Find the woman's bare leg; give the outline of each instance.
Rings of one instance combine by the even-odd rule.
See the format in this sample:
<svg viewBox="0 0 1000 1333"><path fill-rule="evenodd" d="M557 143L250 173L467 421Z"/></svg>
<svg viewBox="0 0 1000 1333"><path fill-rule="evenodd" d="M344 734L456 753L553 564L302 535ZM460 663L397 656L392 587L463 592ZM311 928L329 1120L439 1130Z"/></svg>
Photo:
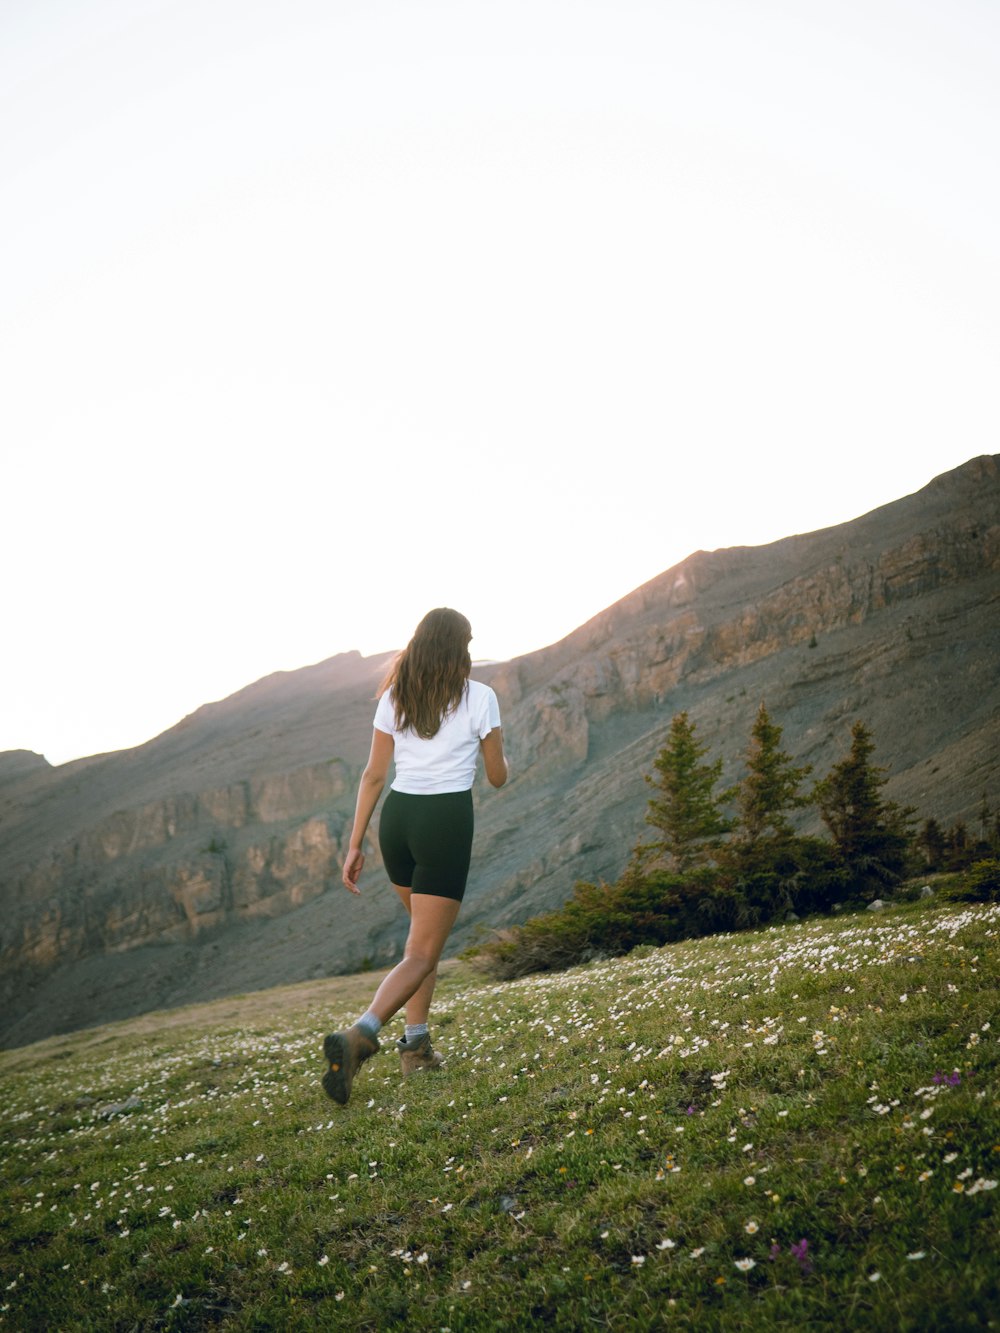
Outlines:
<svg viewBox="0 0 1000 1333"><path fill-rule="evenodd" d="M434 970L406 1004L405 1009L405 1021L408 1026L417 1026L427 1023L432 1000L437 978L437 964Z"/></svg>
<svg viewBox="0 0 1000 1333"><path fill-rule="evenodd" d="M436 964L434 969L406 1004L405 1009L405 1021L408 1026L416 1026L427 1023L438 971ZM411 915L411 889L404 886L393 885L408 914Z"/></svg>
<svg viewBox="0 0 1000 1333"><path fill-rule="evenodd" d="M401 1008L416 997L423 987L426 991L426 1002L428 1006L438 962L460 908L460 903L453 899L424 893L410 894L410 928L403 959L382 981L369 1007L383 1025Z"/></svg>

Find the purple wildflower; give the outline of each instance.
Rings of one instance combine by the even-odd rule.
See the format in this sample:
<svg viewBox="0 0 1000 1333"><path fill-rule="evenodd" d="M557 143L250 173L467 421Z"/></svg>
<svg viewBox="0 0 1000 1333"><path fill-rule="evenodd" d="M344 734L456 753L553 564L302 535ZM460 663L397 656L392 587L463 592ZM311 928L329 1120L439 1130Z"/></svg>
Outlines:
<svg viewBox="0 0 1000 1333"><path fill-rule="evenodd" d="M812 1264L808 1256L808 1240L802 1237L797 1243L793 1243L788 1250L798 1263L803 1273L808 1273L812 1268Z"/></svg>
<svg viewBox="0 0 1000 1333"><path fill-rule="evenodd" d="M958 1070L953 1070L952 1074L946 1079L950 1086L958 1086L961 1082L961 1076Z"/></svg>
<svg viewBox="0 0 1000 1333"><path fill-rule="evenodd" d="M775 1242L771 1245L768 1257L770 1261L773 1262L781 1251L781 1246Z"/></svg>

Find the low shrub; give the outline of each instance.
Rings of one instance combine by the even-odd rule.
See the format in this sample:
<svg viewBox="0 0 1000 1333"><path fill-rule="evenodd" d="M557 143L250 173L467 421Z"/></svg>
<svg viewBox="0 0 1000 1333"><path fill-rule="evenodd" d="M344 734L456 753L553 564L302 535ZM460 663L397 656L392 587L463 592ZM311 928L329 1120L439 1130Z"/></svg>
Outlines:
<svg viewBox="0 0 1000 1333"><path fill-rule="evenodd" d="M564 906L505 930L465 952L480 969L496 979L506 980L538 972L556 971L601 957L622 956L642 944L655 946L710 934L734 932L766 924L793 910L797 915L829 911L845 892L845 874L830 845L817 838L793 838L776 848L762 849L753 859L745 855L714 867L690 870L683 874L657 869L643 873L633 866L614 884L579 881Z"/></svg>
<svg viewBox="0 0 1000 1333"><path fill-rule="evenodd" d="M560 970L599 957L623 955L642 944L657 946L690 937L731 929L738 916L733 892L714 871L700 870L681 875L658 871L643 875L631 870L613 884L578 882L570 899L562 908L533 918L473 947L466 953L485 973L502 981L536 972Z"/></svg>
<svg viewBox="0 0 1000 1333"><path fill-rule="evenodd" d="M991 858L977 861L961 874L956 883L950 890L947 896L962 901L987 902L1000 901L1000 859Z"/></svg>

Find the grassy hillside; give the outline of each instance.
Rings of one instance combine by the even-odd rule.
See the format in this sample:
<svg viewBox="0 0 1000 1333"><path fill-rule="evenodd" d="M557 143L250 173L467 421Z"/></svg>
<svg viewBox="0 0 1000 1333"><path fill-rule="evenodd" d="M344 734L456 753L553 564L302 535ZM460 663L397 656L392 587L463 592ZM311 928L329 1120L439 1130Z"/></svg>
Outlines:
<svg viewBox="0 0 1000 1333"><path fill-rule="evenodd" d="M444 968L436 1039L450 1056L443 1070L401 1083L391 1048L362 1070L348 1109L326 1102L319 1087L321 1035L365 1006L374 978L338 978L139 1019L0 1054L3 1256L0 1262L0 1329L371 1329L614 1328L768 1329L812 1323L862 1329L996 1327L1000 1115L997 1098L1000 907L907 904L885 912L694 941L546 977L486 985L460 963Z"/></svg>

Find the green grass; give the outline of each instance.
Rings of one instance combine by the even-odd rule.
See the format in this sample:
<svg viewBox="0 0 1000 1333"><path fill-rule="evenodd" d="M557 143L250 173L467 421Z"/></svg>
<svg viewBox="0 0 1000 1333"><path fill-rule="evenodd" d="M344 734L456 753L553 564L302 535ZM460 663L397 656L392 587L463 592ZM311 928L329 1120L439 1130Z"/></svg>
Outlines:
<svg viewBox="0 0 1000 1333"><path fill-rule="evenodd" d="M322 1035L365 1007L374 977L341 978L204 1005L74 1034L2 1054L0 1329L559 1329L750 1328L964 1329L999 1325L997 1179L1000 1174L1000 1117L996 1101L999 907L916 903L883 912L692 941L543 977L487 985L461 962L443 968L434 1040L450 1057L442 1070L401 1082L392 1045L360 1073L349 1108L329 1104L320 1090Z"/></svg>

